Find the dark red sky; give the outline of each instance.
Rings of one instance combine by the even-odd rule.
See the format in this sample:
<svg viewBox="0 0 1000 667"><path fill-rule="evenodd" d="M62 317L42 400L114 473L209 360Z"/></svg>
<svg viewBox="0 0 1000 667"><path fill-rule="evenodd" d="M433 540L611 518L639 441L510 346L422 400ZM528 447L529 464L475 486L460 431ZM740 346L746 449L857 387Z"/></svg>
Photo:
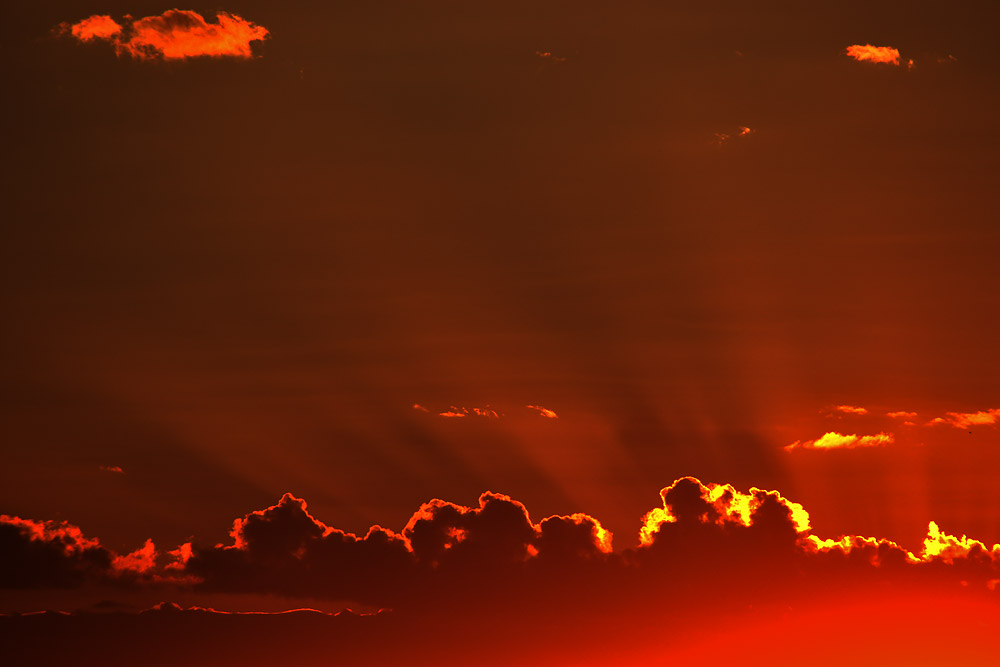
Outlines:
<svg viewBox="0 0 1000 667"><path fill-rule="evenodd" d="M435 496L471 506L487 488L522 499L536 517L581 511L599 517L622 548L634 545L641 515L657 503L656 490L682 476L774 489L807 506L817 533L876 535L917 548L931 518L949 532L1000 542L1000 439L995 423L961 427L928 421L1000 408L996 196L1000 93L997 3L883 2L250 2L182 6L210 17L220 8L269 30L250 58L139 59L53 30L95 14L157 16L171 6L135 0L91 5L61 1L10 6L0 29L4 67L3 236L0 512L23 517L68 520L115 550L223 539L232 519L292 492L329 524L363 533L374 522L399 530L421 503ZM891 445L833 451L784 447L826 434L894 434ZM845 47L870 43L899 49L901 66L854 61ZM442 418L451 407L495 409L503 418ZM918 412L911 427L886 412ZM527 405L551 408L560 418L547 420ZM867 416L834 410L839 405L865 407Z"/></svg>

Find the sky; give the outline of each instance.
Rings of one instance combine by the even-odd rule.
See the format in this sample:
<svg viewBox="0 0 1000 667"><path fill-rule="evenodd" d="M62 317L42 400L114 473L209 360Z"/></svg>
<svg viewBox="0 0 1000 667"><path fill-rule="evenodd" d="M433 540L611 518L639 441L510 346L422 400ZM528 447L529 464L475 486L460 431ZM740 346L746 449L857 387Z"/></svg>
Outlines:
<svg viewBox="0 0 1000 667"><path fill-rule="evenodd" d="M795 565L811 586L836 554L880 543L904 563L892 594L872 586L870 572L841 574L863 599L912 610L908 595L931 596L950 617L994 615L1000 577L1000 321L995 185L1000 170L1000 8L994 2L256 2L175 6L146 0L26 3L8 9L1 27L4 119L2 242L0 242L0 612L123 610L151 607L156 601L242 612L344 608L410 612L512 547L518 563L545 560L546 545L579 538L585 546L548 548L583 580L610 582L658 568L649 516L684 525L660 489L694 487L688 501L729 488L746 499L742 510L697 511L671 540L727 552L759 548L751 534L760 494L777 494L784 556L822 565ZM519 517L448 565L437 551L463 544L484 497ZM628 610L640 628L651 600L634 581L621 588L633 596L595 594L594 601ZM344 587L315 573L342 557L381 564L349 578L372 587ZM234 523L257 517L285 536L257 554ZM448 524L437 547L421 547L407 528L436 517ZM759 572L784 604L794 588L771 562ZM802 629L818 623L820 593L795 607ZM360 558L326 545L330 535L377 551ZM382 597L389 573L403 571L405 595ZM940 602L979 586L986 601ZM277 552L296 554L312 576L287 567ZM442 611L468 608L468 599L443 595ZM683 561L708 586L707 565ZM746 602L766 593L734 586ZM717 526L721 537L698 534L697 526ZM385 614L360 622L389 627ZM482 588L483 599L515 598Z"/></svg>

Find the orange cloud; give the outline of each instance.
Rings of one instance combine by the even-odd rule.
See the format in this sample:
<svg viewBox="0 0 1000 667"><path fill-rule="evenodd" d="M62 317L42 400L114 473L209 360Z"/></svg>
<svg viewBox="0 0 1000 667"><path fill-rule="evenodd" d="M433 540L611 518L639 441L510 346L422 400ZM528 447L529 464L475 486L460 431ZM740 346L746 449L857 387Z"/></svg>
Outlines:
<svg viewBox="0 0 1000 667"><path fill-rule="evenodd" d="M470 416L492 419L499 419L501 415L495 410L488 406L483 408L475 407L470 408L451 406L449 410L439 413L438 416L446 418L462 418Z"/></svg>
<svg viewBox="0 0 1000 667"><path fill-rule="evenodd" d="M754 132L754 130L746 126L740 126L734 133L726 133L718 132L714 134L714 143L721 145L730 140L748 136Z"/></svg>
<svg viewBox="0 0 1000 667"><path fill-rule="evenodd" d="M124 470L119 466L114 466L100 465L99 469L106 472L118 473L119 474L124 474Z"/></svg>
<svg viewBox="0 0 1000 667"><path fill-rule="evenodd" d="M851 414L862 415L868 414L867 408L848 405L839 405L834 407L835 411L847 414Z"/></svg>
<svg viewBox="0 0 1000 667"><path fill-rule="evenodd" d="M527 405L526 408L538 411L540 416L551 419L558 419L558 415L552 410L545 408L541 406L531 405Z"/></svg>
<svg viewBox="0 0 1000 667"><path fill-rule="evenodd" d="M113 20L110 16L104 15L94 15L75 24L70 27L70 31L73 36L82 41L89 41L95 39L105 39L109 40L122 32L122 26Z"/></svg>
<svg viewBox="0 0 1000 667"><path fill-rule="evenodd" d="M936 522L930 521L928 527L928 533L923 543L923 551L921 557L922 561L940 560L952 565L956 559L967 558L971 555L986 556L1000 563L1000 544L994 544L991 549L982 542L964 536L958 537L946 534L942 532Z"/></svg>
<svg viewBox="0 0 1000 667"><path fill-rule="evenodd" d="M847 449L882 446L894 443L894 436L890 433L881 433L874 435L867 435L861 436L853 434L847 435L831 431L826 433L818 439L803 441L796 441L785 447L786 450L801 449L820 449L824 450L835 449Z"/></svg>
<svg viewBox="0 0 1000 667"><path fill-rule="evenodd" d="M973 413L960 413L950 412L946 413L946 417L939 417L928 422L928 425L942 424L949 424L957 428L966 429L972 426L990 425L995 424L1000 420L1000 409L991 409L984 411L980 411Z"/></svg>
<svg viewBox="0 0 1000 667"><path fill-rule="evenodd" d="M918 412L900 411L886 413L886 417L887 416L894 419L901 419L910 420L914 419L918 416Z"/></svg>
<svg viewBox="0 0 1000 667"><path fill-rule="evenodd" d="M269 35L269 31L238 16L220 12L216 15L216 22L212 24L195 11L171 9L158 16L151 16L132 21L125 29L108 16L95 15L71 26L70 33L82 42L100 38L111 42L119 55L127 54L136 59L183 59L202 56L251 58L250 42L263 40Z"/></svg>
<svg viewBox="0 0 1000 667"><path fill-rule="evenodd" d="M113 559L112 564L113 569L120 573L128 573L143 574L153 569L156 565L157 551L154 543L151 539L147 539L143 547L135 551L123 556L118 556Z"/></svg>
<svg viewBox="0 0 1000 667"><path fill-rule="evenodd" d="M859 61L866 61L876 63L890 64L897 66L900 64L900 54L897 49L890 47L883 47L867 44L863 45L852 45L847 47L845 54Z"/></svg>

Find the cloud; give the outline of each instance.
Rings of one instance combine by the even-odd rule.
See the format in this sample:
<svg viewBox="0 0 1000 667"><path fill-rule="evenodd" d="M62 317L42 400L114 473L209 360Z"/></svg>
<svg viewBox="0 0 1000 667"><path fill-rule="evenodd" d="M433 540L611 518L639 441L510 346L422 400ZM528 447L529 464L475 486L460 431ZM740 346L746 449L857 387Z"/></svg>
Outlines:
<svg viewBox="0 0 1000 667"><path fill-rule="evenodd" d="M727 133L721 132L714 133L714 143L720 146L729 141L735 139L740 139L756 132L748 126L740 126L735 131Z"/></svg>
<svg viewBox="0 0 1000 667"><path fill-rule="evenodd" d="M554 411L544 407L535 405L527 405L526 408L534 410L538 412L540 416L550 419L559 419L558 415Z"/></svg>
<svg viewBox="0 0 1000 667"><path fill-rule="evenodd" d="M269 31L238 16L222 12L217 13L215 22L211 23L195 11L171 9L158 16L151 16L131 21L126 18L126 26L120 25L109 16L95 15L70 26L63 24L62 29L83 42L98 39L109 41L119 55L127 55L140 60L158 59L175 60L201 56L250 58L252 54L250 43L268 38Z"/></svg>
<svg viewBox="0 0 1000 667"><path fill-rule="evenodd" d="M113 20L110 16L104 15L94 15L75 24L70 27L70 31L73 36L82 41L90 41L96 39L101 39L110 40L122 32L122 26Z"/></svg>
<svg viewBox="0 0 1000 667"><path fill-rule="evenodd" d="M918 416L918 412L902 411L892 412L886 413L886 417L887 416L893 419L897 419L912 420Z"/></svg>
<svg viewBox="0 0 1000 667"><path fill-rule="evenodd" d="M151 571L156 565L157 555L157 551L153 540L147 539L143 547L126 555L115 557L112 562L112 568L119 573L144 574Z"/></svg>
<svg viewBox="0 0 1000 667"><path fill-rule="evenodd" d="M468 407L451 405L448 409L439 412L435 412L418 403L413 403L412 408L416 411L435 415L446 419L481 418L491 420L499 420L508 416L504 413L489 405L481 407ZM534 410L542 417L550 419L559 419L558 414L553 410L537 405L526 405L525 409Z"/></svg>
<svg viewBox="0 0 1000 667"><path fill-rule="evenodd" d="M553 53L546 51L536 51L535 56L547 62L556 63L556 64L565 62L567 58L555 56Z"/></svg>
<svg viewBox="0 0 1000 667"><path fill-rule="evenodd" d="M962 429L967 429L973 426L992 425L1000 421L1000 409L992 409L984 411L980 411L973 413L964 413L948 412L945 417L939 417L931 420L927 425L946 424Z"/></svg>
<svg viewBox="0 0 1000 667"><path fill-rule="evenodd" d="M861 436L853 434L847 435L831 431L814 440L796 441L785 447L786 450L801 449L819 449L823 450L836 449L850 449L866 447L875 447L888 445L894 443L894 434L884 432L873 435L865 435Z"/></svg>
<svg viewBox="0 0 1000 667"><path fill-rule="evenodd" d="M482 408L478 407L469 408L452 406L447 410L438 414L438 416L446 418L462 418L471 416L476 417L480 417L490 419L499 419L501 415L495 410L488 406Z"/></svg>
<svg viewBox="0 0 1000 667"><path fill-rule="evenodd" d="M79 527L65 522L45 521L36 521L0 514L0 588L31 588L50 587L65 588L81 585L87 578L105 574L111 567L113 554L101 546L98 540L85 537Z"/></svg>
<svg viewBox="0 0 1000 667"><path fill-rule="evenodd" d="M120 474L124 474L123 468L119 466L114 466L100 465L99 469L106 472L110 472Z"/></svg>
<svg viewBox="0 0 1000 667"><path fill-rule="evenodd" d="M846 54L856 60L900 66L900 54L898 50L892 47L878 46L874 46L870 44L860 45L857 44L846 47Z"/></svg>
<svg viewBox="0 0 1000 667"><path fill-rule="evenodd" d="M848 405L838 405L833 408L834 411L842 413L847 414L863 415L868 414L867 408Z"/></svg>

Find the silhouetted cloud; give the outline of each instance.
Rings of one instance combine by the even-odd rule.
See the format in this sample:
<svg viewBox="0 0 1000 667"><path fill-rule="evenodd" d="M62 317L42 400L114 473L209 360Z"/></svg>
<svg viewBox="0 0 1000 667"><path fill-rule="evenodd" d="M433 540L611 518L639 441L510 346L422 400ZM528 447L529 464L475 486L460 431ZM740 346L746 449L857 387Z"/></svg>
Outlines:
<svg viewBox="0 0 1000 667"><path fill-rule="evenodd" d="M753 487L744 492L729 484L707 483L687 476L660 490L660 504L643 515L636 541L615 552L611 533L595 518L582 513L550 516L534 522L524 504L502 493L486 492L470 507L435 498L421 505L399 532L373 525L363 537L330 526L311 515L305 501L287 493L274 505L234 520L229 543L210 546L185 543L161 556L151 539L134 552L118 557L70 525L3 517L0 527L5 587L74 586L86 580L140 587L185 587L206 595L242 593L348 601L370 609L389 608L406 611L485 608L500 605L616 605L641 599L655 600L696 584L720 601L731 595L750 601L766 581L771 593L823 585L835 579L898 582L963 581L981 591L1000 576L1000 545L990 546L966 536L951 536L932 521L920 551L913 552L887 539L854 535L826 538L814 534L807 509L776 491Z"/></svg>
<svg viewBox="0 0 1000 667"><path fill-rule="evenodd" d="M99 544L97 539L87 538L78 527L65 522L45 521L36 521L0 514L0 588L72 587L80 584L89 577L105 575L111 567L113 555Z"/></svg>
<svg viewBox="0 0 1000 667"><path fill-rule="evenodd" d="M218 12L214 23L208 21L199 13L188 10L170 9L161 15L132 20L126 16L124 26L105 15L95 15L72 25L62 24L61 28L83 42L98 39L109 41L119 55L128 55L137 59L183 59L201 56L251 58L250 42L267 39L269 32L262 26L256 25L236 15Z"/></svg>

